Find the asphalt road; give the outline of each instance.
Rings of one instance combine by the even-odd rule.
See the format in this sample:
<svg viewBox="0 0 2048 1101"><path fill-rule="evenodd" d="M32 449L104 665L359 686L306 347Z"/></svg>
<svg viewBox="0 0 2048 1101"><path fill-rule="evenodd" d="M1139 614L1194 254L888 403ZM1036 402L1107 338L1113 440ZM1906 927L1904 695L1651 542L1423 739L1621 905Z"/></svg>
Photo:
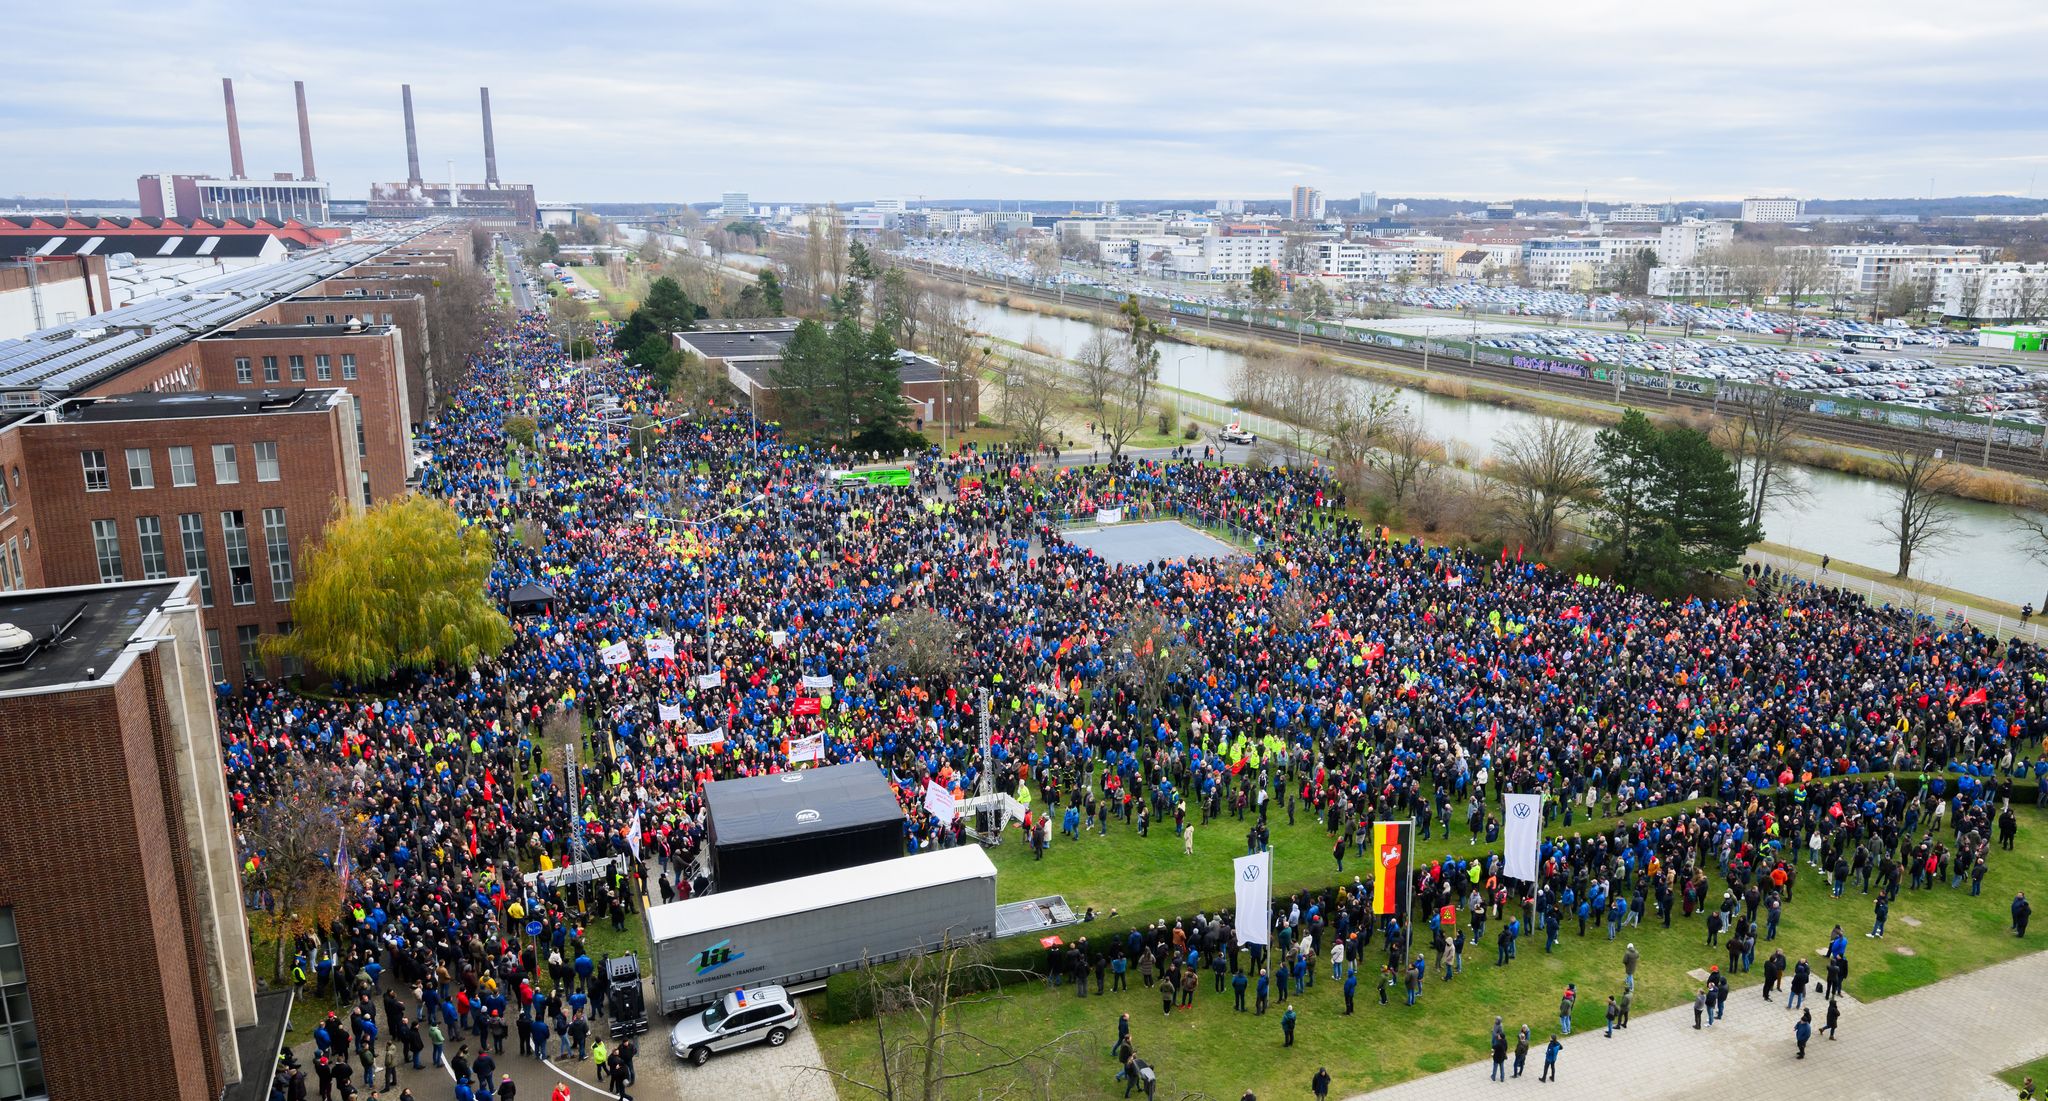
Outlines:
<svg viewBox="0 0 2048 1101"><path fill-rule="evenodd" d="M523 313L535 309L535 299L526 282L529 277L514 245L508 241L501 245L514 304L517 310Z"/></svg>

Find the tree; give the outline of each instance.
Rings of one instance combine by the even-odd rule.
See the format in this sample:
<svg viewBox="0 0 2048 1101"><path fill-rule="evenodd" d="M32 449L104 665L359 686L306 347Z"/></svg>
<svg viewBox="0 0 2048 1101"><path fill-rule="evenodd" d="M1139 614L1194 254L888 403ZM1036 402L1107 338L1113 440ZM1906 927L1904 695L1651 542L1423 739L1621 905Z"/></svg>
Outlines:
<svg viewBox="0 0 2048 1101"><path fill-rule="evenodd" d="M537 436L537 425L533 418L525 416L515 416L504 419L504 428L507 438L525 449L531 450L534 446Z"/></svg>
<svg viewBox="0 0 2048 1101"><path fill-rule="evenodd" d="M488 353L493 334L501 330L503 311L497 302L491 278L480 268L470 267L451 270L433 282L426 300L427 343L433 354L424 366L430 405L437 404L443 396L455 393L471 362Z"/></svg>
<svg viewBox="0 0 2048 1101"><path fill-rule="evenodd" d="M780 280L773 267L765 267L758 273L756 281L761 293L763 306L769 316L784 316L785 308Z"/></svg>
<svg viewBox="0 0 2048 1101"><path fill-rule="evenodd" d="M1505 527L1536 553L1545 553L1555 545L1565 520L1591 503L1599 484L1596 453L1590 432L1564 421L1547 418L1519 425L1505 434L1492 465L1497 502L1502 508Z"/></svg>
<svg viewBox="0 0 2048 1101"><path fill-rule="evenodd" d="M1090 409L1100 411L1104 406L1110 392L1118 381L1119 341L1107 328L1096 327L1075 357L1081 389Z"/></svg>
<svg viewBox="0 0 2048 1101"><path fill-rule="evenodd" d="M1203 664L1202 650L1182 634L1180 622L1169 618L1152 604L1141 604L1132 611L1108 648L1115 679L1144 701L1148 707L1157 705L1174 679L1187 676L1200 670Z"/></svg>
<svg viewBox="0 0 2048 1101"><path fill-rule="evenodd" d="M1127 443L1140 431L1151 411L1158 375L1156 351L1149 357L1131 348L1125 348L1118 353L1109 400L1105 404L1099 427L1106 436L1111 460L1116 461Z"/></svg>
<svg viewBox="0 0 2048 1101"><path fill-rule="evenodd" d="M1394 416L1383 446L1373 453L1373 464L1379 471L1393 504L1398 507L1416 486L1431 462L1441 462L1446 453L1444 446L1426 433L1418 419L1404 409Z"/></svg>
<svg viewBox="0 0 2048 1101"><path fill-rule="evenodd" d="M1035 274L1041 281L1049 282L1061 272L1061 256L1058 248L1050 239L1035 241L1029 248L1029 258Z"/></svg>
<svg viewBox="0 0 2048 1101"><path fill-rule="evenodd" d="M1397 419L1403 415L1398 390L1375 383L1367 383L1362 388L1339 394L1324 424L1327 453L1339 476L1347 485L1356 488L1361 485L1376 450L1383 446Z"/></svg>
<svg viewBox="0 0 2048 1101"><path fill-rule="evenodd" d="M958 643L964 629L940 611L929 607L909 607L885 617L877 624L877 641L871 652L872 663L879 670L889 670L902 677L921 680L953 675L960 667Z"/></svg>
<svg viewBox="0 0 2048 1101"><path fill-rule="evenodd" d="M1069 379L1065 373L1034 358L1012 359L1003 384L1003 420L1015 430L1018 442L1028 448L1035 448L1053 439L1060 409L1065 405L1071 390Z"/></svg>
<svg viewBox="0 0 2048 1101"><path fill-rule="evenodd" d="M894 342L885 326L864 329L855 319L843 317L829 331L811 319L798 323L773 377L782 419L819 437L850 445L862 436L879 445L891 442L901 426L903 414L899 370Z"/></svg>
<svg viewBox="0 0 2048 1101"><path fill-rule="evenodd" d="M883 1101L936 1101L969 1096L990 1101L1053 1101L1056 1070L1071 1061L1083 1033L1072 1029L1037 1043L953 1027L963 1008L1009 1001L1005 984L1024 977L1022 973L1000 969L986 962L986 948L952 941L935 951L884 967L865 965L860 970L864 988L858 998L871 1011L875 1045L872 1077L823 1066L808 1068L835 1081L842 1096L870 1096Z"/></svg>
<svg viewBox="0 0 2048 1101"><path fill-rule="evenodd" d="M1646 305L1632 302L1621 307L1616 314L1617 319L1623 321L1626 331L1632 330L1640 325L1646 335L1650 323L1658 317L1657 311Z"/></svg>
<svg viewBox="0 0 2048 1101"><path fill-rule="evenodd" d="M1312 319L1325 315L1331 311L1332 299L1327 289L1320 280L1306 279L1299 284L1291 295L1291 307L1306 318Z"/></svg>
<svg viewBox="0 0 2048 1101"><path fill-rule="evenodd" d="M493 235L479 223L470 223L470 239L473 261L480 266L490 263L493 249Z"/></svg>
<svg viewBox="0 0 2048 1101"><path fill-rule="evenodd" d="M1272 267L1263 265L1253 269L1250 275L1248 290L1251 297L1262 310L1270 311L1280 298L1280 282L1278 274Z"/></svg>
<svg viewBox="0 0 2048 1101"><path fill-rule="evenodd" d="M2014 535L2021 540L2021 551L2038 564L2048 566L2048 518L2036 513L2018 512L2011 519L2011 528ZM2048 597L2044 597L2041 608L2048 609Z"/></svg>
<svg viewBox="0 0 2048 1101"><path fill-rule="evenodd" d="M1750 545L1763 537L1759 528L1747 519L1747 506L1735 468L1704 432L1683 425L1661 429L1657 443L1657 482L1653 489L1655 539L1647 546L1637 578L1658 591L1675 591L1695 574L1724 572L1738 564Z"/></svg>
<svg viewBox="0 0 2048 1101"><path fill-rule="evenodd" d="M963 315L965 310L962 293L954 286L942 284L945 290L938 292L903 268L892 267L882 274L877 301L878 323L887 325L901 344L908 347L917 347L929 316L942 310L939 299L954 299L952 316Z"/></svg>
<svg viewBox="0 0 2048 1101"><path fill-rule="evenodd" d="M1789 503L1803 499L1809 490L1796 476L1793 458L1794 442L1810 415L1806 398L1779 387L1742 387L1731 405L1733 416L1729 433L1729 450L1736 457L1748 500L1748 523L1760 527L1766 510L1774 503Z"/></svg>
<svg viewBox="0 0 2048 1101"><path fill-rule="evenodd" d="M254 921L258 933L274 943L273 983L284 982L287 949L299 935L310 934L336 916L345 900L339 857L359 850L369 832L352 775L338 763L283 755L267 775L268 789L235 817L244 869L244 887L266 898Z"/></svg>
<svg viewBox="0 0 2048 1101"><path fill-rule="evenodd" d="M1839 272L1829 261L1824 250L1816 247L1797 247L1780 252L1783 290L1792 312L1797 314L1800 297L1831 289L1839 280Z"/></svg>
<svg viewBox="0 0 2048 1101"><path fill-rule="evenodd" d="M1893 505L1876 519L1893 541L1898 551L1896 578L1907 579L1914 559L1919 552L1937 548L1954 539L1957 519L1952 498L1960 483L1960 470L1937 449L1930 446L1899 445L1885 451L1879 459L1883 478L1892 483Z"/></svg>
<svg viewBox="0 0 2048 1101"><path fill-rule="evenodd" d="M1651 271L1659 264L1655 250L1646 248L1625 252L1617 257L1610 274L1610 281L1616 293L1631 296L1645 296L1648 292Z"/></svg>
<svg viewBox="0 0 2048 1101"><path fill-rule="evenodd" d="M482 526L465 527L449 504L433 496L414 495L388 500L360 514L342 514L328 524L318 545L304 558L305 579L293 604L295 630L279 638L274 647L331 676L358 682L378 681L396 671L471 666L503 649L512 639L511 629L486 592L493 563L491 537Z"/></svg>
<svg viewBox="0 0 2048 1101"><path fill-rule="evenodd" d="M1315 449L1315 445L1330 426L1345 398L1334 371L1328 362L1317 356L1296 355L1287 360L1276 381L1272 412L1284 422L1291 462L1298 462Z"/></svg>
<svg viewBox="0 0 2048 1101"><path fill-rule="evenodd" d="M1625 576L1633 569L1642 542L1651 537L1651 518L1657 506L1653 496L1659 480L1658 452L1659 432L1640 410L1626 409L1619 424L1598 431L1594 439L1602 477L1603 501L1596 527L1609 553L1617 559Z"/></svg>

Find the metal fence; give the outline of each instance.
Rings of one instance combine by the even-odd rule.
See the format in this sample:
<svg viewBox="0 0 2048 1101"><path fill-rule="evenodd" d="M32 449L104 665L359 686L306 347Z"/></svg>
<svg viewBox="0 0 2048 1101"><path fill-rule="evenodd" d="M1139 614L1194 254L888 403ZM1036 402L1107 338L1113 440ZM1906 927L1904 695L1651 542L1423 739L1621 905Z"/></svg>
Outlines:
<svg viewBox="0 0 2048 1101"><path fill-rule="evenodd" d="M2019 638L2038 644L2048 641L2048 631L2037 618L2028 620L1959 603L1936 591L1831 570L1823 571L1817 564L1800 561L1771 552L1752 550L1747 556L1750 561L1769 565L1775 572L1795 578L1803 583L1861 594L1871 603L1910 612L1943 629L1969 625L1983 632L2005 638Z"/></svg>

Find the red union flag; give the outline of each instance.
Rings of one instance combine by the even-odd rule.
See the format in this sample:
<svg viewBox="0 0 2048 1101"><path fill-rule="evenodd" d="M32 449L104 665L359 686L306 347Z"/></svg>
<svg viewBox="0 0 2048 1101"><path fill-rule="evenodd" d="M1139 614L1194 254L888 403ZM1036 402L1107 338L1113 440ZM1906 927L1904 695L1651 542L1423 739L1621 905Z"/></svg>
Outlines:
<svg viewBox="0 0 2048 1101"><path fill-rule="evenodd" d="M1374 885L1373 914L1405 917L1408 910L1413 856L1412 852L1413 822L1375 822L1372 834Z"/></svg>
<svg viewBox="0 0 2048 1101"><path fill-rule="evenodd" d="M804 697L795 699L792 710L794 715L818 715L821 711L820 699L813 697Z"/></svg>

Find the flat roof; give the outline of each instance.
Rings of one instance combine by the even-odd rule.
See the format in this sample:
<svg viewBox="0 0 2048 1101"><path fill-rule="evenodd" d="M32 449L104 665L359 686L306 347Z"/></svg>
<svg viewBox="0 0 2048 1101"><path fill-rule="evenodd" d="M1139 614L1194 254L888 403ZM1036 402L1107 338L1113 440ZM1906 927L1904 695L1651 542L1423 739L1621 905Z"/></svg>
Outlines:
<svg viewBox="0 0 2048 1101"><path fill-rule="evenodd" d="M309 412L327 409L337 388L310 389L295 388L215 392L158 392L112 395L67 400L54 409L54 423L102 422Z"/></svg>
<svg viewBox="0 0 2048 1101"><path fill-rule="evenodd" d="M271 323L255 323L243 328L213 332L204 338L210 340L233 339L257 339L279 337L327 337L378 335L390 332L390 327L381 324Z"/></svg>
<svg viewBox="0 0 2048 1101"><path fill-rule="evenodd" d="M675 335L691 350L704 358L728 360L751 358L779 358L793 334L794 329L768 329L762 330L705 332L695 331L683 332Z"/></svg>
<svg viewBox="0 0 2048 1101"><path fill-rule="evenodd" d="M657 944L776 915L828 909L891 894L913 891L968 879L995 878L997 869L978 844L931 851L757 886L724 891L649 908L646 914L650 941Z"/></svg>
<svg viewBox="0 0 2048 1101"><path fill-rule="evenodd" d="M0 624L12 624L32 632L42 644L24 664L0 670L0 694L96 680L107 672L151 614L163 606L187 578L61 589L26 590L0 594Z"/></svg>
<svg viewBox="0 0 2048 1101"><path fill-rule="evenodd" d="M706 785L703 792L713 834L720 847L842 832L881 823L901 823L905 815L882 771L871 763L853 763L716 781Z"/></svg>

